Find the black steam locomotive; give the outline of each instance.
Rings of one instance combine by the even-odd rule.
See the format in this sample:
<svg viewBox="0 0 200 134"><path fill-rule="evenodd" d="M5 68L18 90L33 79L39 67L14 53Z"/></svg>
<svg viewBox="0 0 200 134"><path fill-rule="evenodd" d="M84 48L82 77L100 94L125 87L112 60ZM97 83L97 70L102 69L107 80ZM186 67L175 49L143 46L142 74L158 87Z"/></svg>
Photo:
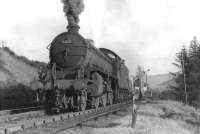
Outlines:
<svg viewBox="0 0 200 134"><path fill-rule="evenodd" d="M93 44L92 40L85 39L78 33L79 27L77 26L68 27L68 32L62 33L55 38L52 42L49 47L50 62L49 63L48 70L49 80L45 83L46 91L45 104L45 108L47 113L73 110L83 110L91 108L97 108L101 106L111 105L115 103L121 102L131 97L130 91L132 87L131 83L129 80L129 71L124 62L117 54L110 50L105 48L101 48L97 49Z"/></svg>

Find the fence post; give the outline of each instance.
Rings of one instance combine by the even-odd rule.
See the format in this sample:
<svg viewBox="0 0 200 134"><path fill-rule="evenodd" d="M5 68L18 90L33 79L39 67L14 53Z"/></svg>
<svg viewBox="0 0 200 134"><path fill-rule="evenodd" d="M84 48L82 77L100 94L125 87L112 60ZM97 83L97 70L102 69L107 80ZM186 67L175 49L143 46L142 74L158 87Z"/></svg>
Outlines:
<svg viewBox="0 0 200 134"><path fill-rule="evenodd" d="M132 115L132 122L131 127L134 128L135 128L136 123L137 111L137 107L135 103L135 99L136 99L134 95L133 97L133 102Z"/></svg>

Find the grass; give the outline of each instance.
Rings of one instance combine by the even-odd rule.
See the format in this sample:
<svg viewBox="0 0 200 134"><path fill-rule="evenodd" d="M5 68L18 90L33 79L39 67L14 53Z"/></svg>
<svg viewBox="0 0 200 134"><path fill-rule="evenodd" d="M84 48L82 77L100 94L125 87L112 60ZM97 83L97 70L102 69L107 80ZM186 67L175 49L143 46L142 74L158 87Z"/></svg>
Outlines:
<svg viewBox="0 0 200 134"><path fill-rule="evenodd" d="M15 58L24 62L25 63L26 63L31 66L38 68L40 67L38 66L46 66L46 63L38 61L30 60L26 57L24 56L19 56L13 51L8 47L3 47L5 48L1 48Z"/></svg>
<svg viewBox="0 0 200 134"><path fill-rule="evenodd" d="M63 134L67 133L71 134L75 133L80 134L199 134L200 132L200 124L196 123L199 121L200 113L193 108L194 107L186 106L184 104L173 101L159 100L160 101L155 101L148 103L142 104L139 109L135 128L131 128L131 117L132 119L131 112L132 108L131 107L127 109L128 110L119 112L126 116L110 115L107 117L103 117L100 119L96 121L90 121L84 124L88 124L82 127L82 129L78 128L73 128L62 132L59 134ZM89 126L92 125L92 127Z"/></svg>
<svg viewBox="0 0 200 134"><path fill-rule="evenodd" d="M20 83L28 86L30 82L34 79L38 77L38 70L39 66L46 66L46 63L36 61L32 61L23 56L19 56L17 55L11 50L7 47L2 47L4 48L0 48L0 81L2 84L0 85L1 87L6 86L15 85L18 83Z"/></svg>

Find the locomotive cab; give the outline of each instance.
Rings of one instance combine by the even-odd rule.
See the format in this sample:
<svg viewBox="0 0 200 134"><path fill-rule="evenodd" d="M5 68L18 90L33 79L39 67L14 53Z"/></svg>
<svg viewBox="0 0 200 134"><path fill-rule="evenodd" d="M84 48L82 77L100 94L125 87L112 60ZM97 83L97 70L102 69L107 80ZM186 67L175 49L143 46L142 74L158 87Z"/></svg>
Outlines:
<svg viewBox="0 0 200 134"><path fill-rule="evenodd" d="M131 85L131 81L129 79L129 71L127 67L125 65L125 61L118 56L117 54L110 50L105 48L100 48L100 50L112 60L113 71L113 75L116 80L117 81L114 81L112 85L113 85L112 88L115 89L115 100L122 100L123 102L124 98L125 98L129 96L130 94L129 90L130 92L132 87Z"/></svg>

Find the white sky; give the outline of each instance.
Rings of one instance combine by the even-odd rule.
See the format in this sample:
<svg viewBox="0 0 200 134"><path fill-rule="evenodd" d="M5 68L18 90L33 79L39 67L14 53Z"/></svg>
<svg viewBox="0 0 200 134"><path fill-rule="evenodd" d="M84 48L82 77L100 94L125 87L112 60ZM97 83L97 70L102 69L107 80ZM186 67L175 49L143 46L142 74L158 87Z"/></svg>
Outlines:
<svg viewBox="0 0 200 134"><path fill-rule="evenodd" d="M84 37L94 39L96 47L103 47L108 48L114 51L127 61L125 62L133 73L137 65L139 64L143 65L145 69L150 68L152 74L162 73L166 73L170 71L176 71L176 67L171 64L174 60L175 55L184 43L188 44L190 40L192 40L195 34L199 40L200 36L200 18L199 16L200 10L199 6L200 2L199 0L84 0L85 4L85 9L80 18L81 33ZM48 62L48 52L46 47L56 35L66 30L67 21L62 10L62 3L58 0L0 0L0 40L5 40L9 42L8 46L16 52L17 54L26 56L30 59L44 61Z"/></svg>

